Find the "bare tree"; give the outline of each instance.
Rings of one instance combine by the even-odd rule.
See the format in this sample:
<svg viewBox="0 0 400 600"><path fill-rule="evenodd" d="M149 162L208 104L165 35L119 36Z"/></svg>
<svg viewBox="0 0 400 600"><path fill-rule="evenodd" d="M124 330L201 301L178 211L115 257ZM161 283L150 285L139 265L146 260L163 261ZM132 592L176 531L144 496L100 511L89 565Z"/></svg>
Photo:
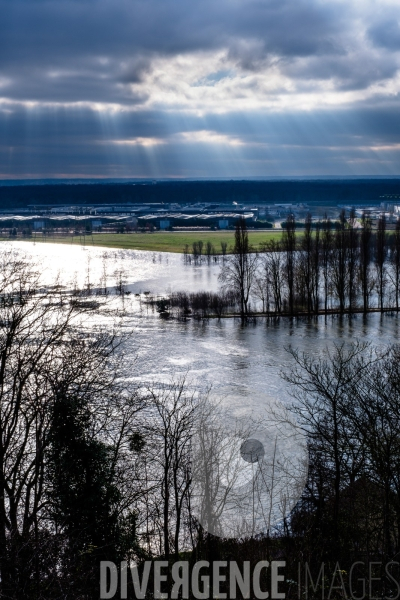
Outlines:
<svg viewBox="0 0 400 600"><path fill-rule="evenodd" d="M189 254L189 245L187 244L185 244L183 251L184 258L184 262L186 263L189 262L190 257Z"/></svg>
<svg viewBox="0 0 400 600"><path fill-rule="evenodd" d="M190 482L190 447L194 426L194 415L197 402L195 393L189 391L186 379L184 377L174 382L160 387L151 387L148 391L148 400L146 416L140 427L145 433L145 438L147 449L147 455L154 468L153 477L156 482L154 489L157 503L162 498L160 517L162 526L163 544L162 551L167 560L170 556L172 548L177 559L179 554L181 531L184 511L188 497Z"/></svg>
<svg viewBox="0 0 400 600"><path fill-rule="evenodd" d="M106 367L114 348L113 336L85 335L82 321L92 310L91 306L63 293L61 286L43 286L38 268L26 259L22 259L10 251L2 254L0 266L0 318L1 322L0 343L0 552L1 592L6 597L25 597L24 585L31 585L32 574L29 570L33 560L37 595L40 582L39 543L45 537L51 538L54 533L49 526L49 490L46 484L46 460L52 425L52 408L61 387L66 390L69 385L77 395L84 389L94 398L106 392L114 379Z"/></svg>
<svg viewBox="0 0 400 600"><path fill-rule="evenodd" d="M195 263L196 265L200 258L200 262L201 260L201 252L199 246L199 242L193 242L192 247L192 256Z"/></svg>
<svg viewBox="0 0 400 600"><path fill-rule="evenodd" d="M326 357L313 358L305 353L301 354L293 349L289 350L295 361L296 366L291 373L282 373L282 377L293 385L293 392L296 402L293 408L319 453L324 453L329 471L326 475L331 479L333 491L332 528L335 546L338 542L339 512L344 479L347 483L359 473L361 450L352 443L352 428L349 423L347 406L351 401L350 388L358 384L376 357L367 344L355 343L348 350L343 345L335 347L332 353L327 350Z"/></svg>
<svg viewBox="0 0 400 600"><path fill-rule="evenodd" d="M348 289L348 238L346 230L346 222L345 211L342 209L336 228L334 238L331 264L332 266L331 271L332 281L339 304L339 309L342 314L344 312L346 305L346 300Z"/></svg>
<svg viewBox="0 0 400 600"><path fill-rule="evenodd" d="M368 478L381 492L381 508L380 515L382 526L382 538L381 552L389 559L399 551L400 545L398 534L400 507L400 396L399 382L400 378L399 357L399 348L394 346L363 374L362 379L351 384L351 394L353 406L350 412L353 423L354 438L367 455L367 459L364 472Z"/></svg>
<svg viewBox="0 0 400 600"><path fill-rule="evenodd" d="M296 402L293 407L308 436L310 452L310 467L308 483L300 515L312 532L311 540L315 545L315 535L320 536L318 542L324 555L338 561L341 555L350 565L355 556L372 559L377 556L391 561L400 549L398 533L400 514L400 432L399 348L395 346L378 351L368 344L355 343L346 348L342 344L319 358L291 351L296 363L294 371L283 376L293 385L293 392ZM388 590L391 584L382 577L383 584Z"/></svg>
<svg viewBox="0 0 400 600"><path fill-rule="evenodd" d="M265 274L265 285L271 288L271 289L275 312L281 315L284 290L284 259L280 244L275 240L271 240L263 244L261 252L261 259L263 263L263 267Z"/></svg>
<svg viewBox="0 0 400 600"><path fill-rule="evenodd" d="M348 304L350 313L352 313L355 308L357 300L357 269L359 262L359 243L355 210L356 209L352 208L349 215L348 232L348 255L347 259L348 267L347 265L348 287Z"/></svg>
<svg viewBox="0 0 400 600"><path fill-rule="evenodd" d="M256 299L261 301L262 305L262 312L265 313L269 308L269 284L264 272L263 276L255 277L253 289L252 294Z"/></svg>
<svg viewBox="0 0 400 600"><path fill-rule="evenodd" d="M384 214L379 217L376 236L375 253L375 264L377 272L378 288L379 304L381 311L383 311L386 282L386 264L387 251L386 228L386 218Z"/></svg>
<svg viewBox="0 0 400 600"><path fill-rule="evenodd" d="M248 237L246 222L244 218L240 218L236 226L235 235L235 242L232 255L226 260L222 266L219 278L224 289L228 290L232 290L237 294L240 305L240 313L243 321L249 315L249 298L257 271L257 267L258 257L254 250L250 247Z"/></svg>
<svg viewBox="0 0 400 600"><path fill-rule="evenodd" d="M311 294L311 300L314 312L318 315L320 303L320 295L319 297L320 289L320 269L321 247L320 224L321 223L317 223L313 239L312 249L311 270L312 277Z"/></svg>
<svg viewBox="0 0 400 600"><path fill-rule="evenodd" d="M322 273L324 285L324 305L325 313L327 313L328 305L329 292L330 282L330 274L331 262L333 247L333 237L331 229L331 222L325 214L324 225L322 234L321 245L321 259Z"/></svg>
<svg viewBox="0 0 400 600"><path fill-rule="evenodd" d="M305 222L304 232L298 244L296 266L294 274L295 300L298 310L308 310L309 314L311 311L311 307L309 303L311 298L311 246L312 248L311 220L310 215L308 215Z"/></svg>
<svg viewBox="0 0 400 600"><path fill-rule="evenodd" d="M126 277L127 275L125 268L121 266L114 271L114 276L116 280L116 284L115 288L118 294L123 297L125 293L126 289L125 291L127 281Z"/></svg>
<svg viewBox="0 0 400 600"><path fill-rule="evenodd" d="M295 230L295 220L292 214L287 217L284 231L282 235L282 249L285 253L285 275L288 294L288 299L289 313L293 316L294 308L295 276L296 239Z"/></svg>
<svg viewBox="0 0 400 600"><path fill-rule="evenodd" d="M295 273L295 286L297 290L297 297L300 304L307 310L308 314L318 312L319 298L319 281L320 267L319 263L320 255L320 232L318 226L313 233L311 215L308 214L305 221L305 225L304 234L301 239L299 244L298 257Z"/></svg>
<svg viewBox="0 0 400 600"><path fill-rule="evenodd" d="M364 210L361 223L362 225L362 229L360 237L360 266L359 279L361 283L361 290L363 301L363 308L364 312L367 312L369 303L369 299L372 286L371 281L370 266L372 258L372 249L371 245L372 237L372 228L371 219Z"/></svg>

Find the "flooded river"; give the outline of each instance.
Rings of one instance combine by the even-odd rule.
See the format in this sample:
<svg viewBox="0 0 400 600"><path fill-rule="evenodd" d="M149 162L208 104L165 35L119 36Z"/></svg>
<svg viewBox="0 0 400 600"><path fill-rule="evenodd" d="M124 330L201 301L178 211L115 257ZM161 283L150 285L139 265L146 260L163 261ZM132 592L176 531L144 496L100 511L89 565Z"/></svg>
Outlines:
<svg viewBox="0 0 400 600"><path fill-rule="evenodd" d="M125 298L127 314L123 322L124 329L132 332L125 345L124 367L129 376L141 383L166 381L187 373L190 380L204 387L212 386L213 394L222 397L225 405L234 412L244 406L258 409L261 403L274 399L290 403L290 390L280 376L280 372L291 368L292 360L286 349L290 346L314 354L340 343L358 339L381 345L397 342L399 338L400 322L398 315L381 314L356 315L351 318L334 316L296 319L283 318L270 322L260 318L256 323L243 326L238 319L211 319L207 321L164 321L144 303L145 293L162 294L171 291L217 290L220 265L185 265L181 255L167 253L159 254L142 251L118 250L50 244L39 244L16 242L12 246L27 252L40 262L46 281L55 279L58 272L66 288L76 279L81 286L88 285L93 291L105 285L114 292L118 281L122 279L127 290L132 293Z"/></svg>

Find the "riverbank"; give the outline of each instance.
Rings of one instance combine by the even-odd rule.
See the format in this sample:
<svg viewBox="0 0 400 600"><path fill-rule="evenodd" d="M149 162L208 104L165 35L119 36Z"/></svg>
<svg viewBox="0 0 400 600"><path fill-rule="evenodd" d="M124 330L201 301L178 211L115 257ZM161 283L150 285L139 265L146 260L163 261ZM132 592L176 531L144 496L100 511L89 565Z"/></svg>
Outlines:
<svg viewBox="0 0 400 600"><path fill-rule="evenodd" d="M40 233L33 234L32 238L17 238L18 241L26 241L42 243L70 244L84 246L94 246L121 249L143 250L155 252L162 252L183 253L185 245L189 246L190 252L193 243L202 240L204 249L208 241L213 245L216 254L222 254L221 242L227 244L227 252L234 244L234 231L215 231L199 230L199 231L132 233L115 234L111 233L95 233L83 236L83 235L66 236L50 235L44 236ZM282 235L282 230L261 230L253 231L249 230L249 243L257 249L263 242L273 239L280 240ZM2 238L2 241L13 241L13 238Z"/></svg>

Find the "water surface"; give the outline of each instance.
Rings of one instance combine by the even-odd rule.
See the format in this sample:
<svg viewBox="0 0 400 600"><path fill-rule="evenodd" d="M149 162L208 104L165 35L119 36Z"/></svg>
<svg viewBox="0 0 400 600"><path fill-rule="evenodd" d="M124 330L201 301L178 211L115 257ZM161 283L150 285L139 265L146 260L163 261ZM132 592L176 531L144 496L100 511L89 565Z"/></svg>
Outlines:
<svg viewBox="0 0 400 600"><path fill-rule="evenodd" d="M181 255L167 253L159 254L144 251L116 250L97 248L16 242L13 247L26 251L42 262L45 280L50 281L59 273L67 288L75 278L83 286L89 281L92 291L101 286L100 281L106 272L106 285L113 290L121 271L127 288L132 294L124 299L127 314L123 322L124 330L132 332L125 344L124 368L127 374L138 382L151 384L188 374L189 379L200 384L204 389L211 385L214 394L223 398L227 410L234 412L244 407L258 409L272 399L278 399L286 403L290 403L290 389L280 376L280 371L293 368L293 360L286 350L289 346L315 355L334 345L359 340L384 345L396 342L399 338L400 318L396 315L372 313L367 315L318 317L297 319L283 318L269 322L260 318L254 324L242 325L238 319L228 319L201 321L189 320L185 322L174 320L165 321L145 305L143 292L162 294L172 291L218 290L219 265L185 265Z"/></svg>

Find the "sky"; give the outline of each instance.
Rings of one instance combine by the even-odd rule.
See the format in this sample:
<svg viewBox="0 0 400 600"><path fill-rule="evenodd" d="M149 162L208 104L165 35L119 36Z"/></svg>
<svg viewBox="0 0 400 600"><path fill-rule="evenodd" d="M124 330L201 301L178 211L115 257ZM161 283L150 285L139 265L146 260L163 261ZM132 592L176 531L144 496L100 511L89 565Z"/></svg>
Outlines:
<svg viewBox="0 0 400 600"><path fill-rule="evenodd" d="M177 178L400 175L400 0L0 0L0 179L55 177L109 177Z"/></svg>

